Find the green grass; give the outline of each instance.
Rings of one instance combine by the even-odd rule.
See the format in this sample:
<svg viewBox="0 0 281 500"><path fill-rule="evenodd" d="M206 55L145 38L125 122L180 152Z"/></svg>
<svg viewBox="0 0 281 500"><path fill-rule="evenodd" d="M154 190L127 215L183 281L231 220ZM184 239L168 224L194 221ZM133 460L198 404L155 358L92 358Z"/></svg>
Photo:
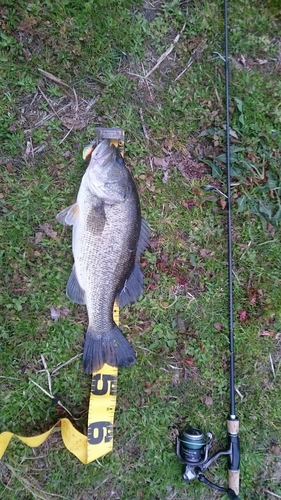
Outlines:
<svg viewBox="0 0 281 500"><path fill-rule="evenodd" d="M1 383L0 430L29 436L49 429L62 415L46 396L29 379L48 389L47 376L42 370L42 354L50 371L76 356L73 361L52 375L53 392L72 413L78 430L85 432L91 379L83 374L80 354L87 320L84 308L70 303L63 292L72 266L71 232L57 224L55 214L74 201L85 166L82 157L83 147L93 138L95 126L123 126L126 136L126 161L136 179L144 215L151 227L151 246L142 258L146 286L144 295L137 303L120 311L120 324L138 352L137 365L118 373L118 390L113 453L84 467L65 448L56 430L44 445L32 450L13 439L0 463L0 498L24 500L62 498L69 500L105 499L146 500L218 499L224 496L195 481L188 485L183 481L174 443L175 432L190 424L215 433L214 451L225 447L228 406L228 343L226 213L222 195L201 188L213 184L225 192L224 122L224 70L222 61L212 55L214 51L223 52L223 2L187 2L93 1L29 2L5 0L1 7L0 64L1 112L0 256L2 273L0 301ZM235 314L237 411L240 422L241 458L241 500L257 500L281 497L280 447L281 443L280 396L281 315L280 310L280 142L280 2L239 1L229 3L232 146L234 298ZM226 485L227 465L223 458L207 472L212 481ZM143 77L155 64L184 26L181 36L172 53L146 81ZM51 316L51 307L64 312L56 323ZM47 78L38 68L53 74Z"/></svg>

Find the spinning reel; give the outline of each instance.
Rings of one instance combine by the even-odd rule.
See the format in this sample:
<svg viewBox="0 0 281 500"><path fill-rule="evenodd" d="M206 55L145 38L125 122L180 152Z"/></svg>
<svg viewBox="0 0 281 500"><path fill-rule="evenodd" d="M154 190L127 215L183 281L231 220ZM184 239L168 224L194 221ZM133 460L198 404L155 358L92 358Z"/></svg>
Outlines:
<svg viewBox="0 0 281 500"><path fill-rule="evenodd" d="M184 466L183 479L187 482L197 479L214 489L227 493L230 499L235 500L240 500L232 488L225 488L214 483L207 479L204 473L220 456L225 455L229 456L229 473L239 470L239 445L238 436L229 436L229 448L226 450L220 450L212 456L210 456L214 436L212 432L207 432L205 436L198 428L189 427L183 431L179 437L177 437L176 448L177 455ZM230 480L229 483L236 489L237 485L235 482ZM236 475L230 474L231 475L236 479Z"/></svg>

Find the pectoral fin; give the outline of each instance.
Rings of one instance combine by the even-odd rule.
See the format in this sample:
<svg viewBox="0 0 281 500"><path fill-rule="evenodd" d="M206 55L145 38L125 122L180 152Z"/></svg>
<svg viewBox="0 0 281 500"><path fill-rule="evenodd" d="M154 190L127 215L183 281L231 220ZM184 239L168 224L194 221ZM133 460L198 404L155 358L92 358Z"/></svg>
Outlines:
<svg viewBox="0 0 281 500"><path fill-rule="evenodd" d="M78 282L75 269L75 264L73 267L67 283L66 292L67 297L73 302L78 304L85 305L86 303L84 290L81 288Z"/></svg>
<svg viewBox="0 0 281 500"><path fill-rule="evenodd" d="M116 298L116 303L117 301L118 306L122 307L136 301L139 298L143 291L143 274L141 270L140 266L138 262L136 262L132 271L129 277L126 281L123 288Z"/></svg>
<svg viewBox="0 0 281 500"><path fill-rule="evenodd" d="M56 219L61 223L65 225L74 225L78 218L79 214L79 207L77 203L74 204L66 208L59 213L57 214Z"/></svg>

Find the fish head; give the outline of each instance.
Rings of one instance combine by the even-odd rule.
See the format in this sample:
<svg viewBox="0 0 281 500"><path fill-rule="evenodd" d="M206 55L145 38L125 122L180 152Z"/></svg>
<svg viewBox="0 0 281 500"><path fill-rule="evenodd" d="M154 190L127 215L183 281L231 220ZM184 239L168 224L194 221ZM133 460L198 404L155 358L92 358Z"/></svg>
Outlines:
<svg viewBox="0 0 281 500"><path fill-rule="evenodd" d="M111 145L109 139L105 139L95 148L91 154L91 158L87 170L87 180L88 188L91 192L91 193L107 203L111 204L124 201L128 193L128 173L124 163L123 159L118 150L114 145Z"/></svg>

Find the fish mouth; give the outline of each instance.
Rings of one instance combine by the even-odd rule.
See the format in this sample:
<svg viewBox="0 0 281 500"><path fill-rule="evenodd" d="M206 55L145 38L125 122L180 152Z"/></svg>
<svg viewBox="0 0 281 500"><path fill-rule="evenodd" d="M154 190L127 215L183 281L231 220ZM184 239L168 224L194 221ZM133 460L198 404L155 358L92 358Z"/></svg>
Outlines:
<svg viewBox="0 0 281 500"><path fill-rule="evenodd" d="M105 165L111 160L115 159L116 154L115 154L115 146L110 144L110 140L105 138L102 142L97 145L94 150L94 145L96 141L94 141L85 147L83 151L83 159L86 159L91 153L91 161L97 163L101 167Z"/></svg>
<svg viewBox="0 0 281 500"><path fill-rule="evenodd" d="M100 143L98 145L93 152L92 155L93 160L100 163L105 164L107 163L109 159L111 159L113 155L114 157L115 146L111 145L110 146L110 141L109 139L105 139Z"/></svg>

